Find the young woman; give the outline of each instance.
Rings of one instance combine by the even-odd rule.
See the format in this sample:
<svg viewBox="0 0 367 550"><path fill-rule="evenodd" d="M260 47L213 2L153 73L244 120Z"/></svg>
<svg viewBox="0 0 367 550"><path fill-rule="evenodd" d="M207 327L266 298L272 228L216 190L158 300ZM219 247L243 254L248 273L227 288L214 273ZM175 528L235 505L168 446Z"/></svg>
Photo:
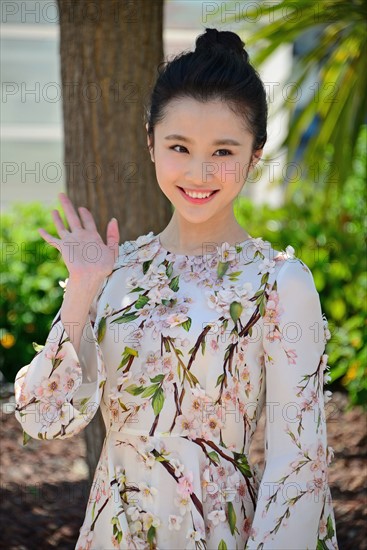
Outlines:
<svg viewBox="0 0 367 550"><path fill-rule="evenodd" d="M197 38L195 51L183 53L160 69L147 114L147 141L160 188L176 208L168 225L157 236L152 232L120 245L116 219L108 224L106 244L98 233L91 213L81 206L77 212L65 194L59 196L70 228L65 227L57 210L52 212L59 240L40 229L43 239L60 249L69 272L63 303L53 323L46 344L29 365L20 369L15 380L17 418L30 437L49 439L73 437L89 423L100 405L107 432L76 547L80 550L133 549L296 549L337 548L334 518L328 480L328 466L333 454L327 446L323 385L328 369L325 345L330 335L311 272L290 246L280 252L260 237L252 237L235 221L233 203L260 157L266 141L267 106L264 86L250 62L242 40L234 33L208 29ZM263 407L266 412L265 468L262 474L248 461L249 447ZM100 254L92 263L83 251L92 241Z"/></svg>

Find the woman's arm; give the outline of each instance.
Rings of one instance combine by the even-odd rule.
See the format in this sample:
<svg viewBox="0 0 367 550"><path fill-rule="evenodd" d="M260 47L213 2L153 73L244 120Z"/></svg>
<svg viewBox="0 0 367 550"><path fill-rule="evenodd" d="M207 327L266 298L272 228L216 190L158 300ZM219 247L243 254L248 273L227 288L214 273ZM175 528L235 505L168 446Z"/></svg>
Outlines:
<svg viewBox="0 0 367 550"><path fill-rule="evenodd" d="M295 258L287 260L280 270L268 300L263 322L263 343L266 373L266 463L259 491L252 533L245 549L315 550L318 545L318 539L323 537L327 548L336 548L335 527L328 484L328 467L330 457L327 445L326 423L324 406L323 383L327 357L325 353L326 333L319 298L311 272L301 260ZM323 522L328 523L329 527L326 534Z"/></svg>

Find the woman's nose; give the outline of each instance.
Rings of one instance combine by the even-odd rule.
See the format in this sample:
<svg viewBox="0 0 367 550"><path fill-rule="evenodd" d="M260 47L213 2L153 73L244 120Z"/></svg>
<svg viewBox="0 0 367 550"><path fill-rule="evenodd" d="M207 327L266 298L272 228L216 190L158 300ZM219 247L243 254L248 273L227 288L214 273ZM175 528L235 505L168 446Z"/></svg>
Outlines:
<svg viewBox="0 0 367 550"><path fill-rule="evenodd" d="M186 171L185 176L187 180L197 184L205 183L212 180L214 176L218 174L220 170L218 164L214 161L209 161L199 158L191 160L190 159L190 163Z"/></svg>

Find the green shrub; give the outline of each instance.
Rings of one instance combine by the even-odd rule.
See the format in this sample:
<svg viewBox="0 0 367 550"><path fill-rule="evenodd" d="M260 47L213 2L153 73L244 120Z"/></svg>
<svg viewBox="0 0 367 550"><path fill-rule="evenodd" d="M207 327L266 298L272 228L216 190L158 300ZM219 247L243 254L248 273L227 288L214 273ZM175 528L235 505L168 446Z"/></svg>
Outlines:
<svg viewBox="0 0 367 550"><path fill-rule="evenodd" d="M239 198L235 211L237 220L253 236L260 236L272 243L275 249L282 250L289 244L294 247L296 255L302 259L312 271L317 289L320 293L322 309L328 320L332 337L327 344L328 362L331 367L331 377L335 387L340 386L347 389L352 404L366 405L367 401L366 291L367 287L366 258L366 222L364 197L366 181L366 154L367 126L364 126L359 137L357 154L353 164L353 175L345 182L343 196L338 201L332 194L328 199L329 208L325 210L322 206L324 197L313 181L302 181L295 187L292 201L275 210L266 205L256 207L246 198Z"/></svg>
<svg viewBox="0 0 367 550"><path fill-rule="evenodd" d="M8 381L13 381L16 373L21 367L29 363L36 353L31 342L44 344L48 334L52 320L62 303L63 289L59 284L59 280L65 280L68 273L60 254L56 249L44 241L37 231L39 226L57 237L51 215L51 207L44 207L38 203L22 204L18 203L2 214L2 223L1 232L3 252L2 260L0 310L1 315L0 336L0 369Z"/></svg>

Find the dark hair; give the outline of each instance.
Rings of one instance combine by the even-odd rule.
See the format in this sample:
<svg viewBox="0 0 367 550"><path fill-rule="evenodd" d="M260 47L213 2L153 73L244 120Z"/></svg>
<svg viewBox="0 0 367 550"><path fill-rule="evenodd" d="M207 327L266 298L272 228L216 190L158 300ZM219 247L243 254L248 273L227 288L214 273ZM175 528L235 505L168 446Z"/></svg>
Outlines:
<svg viewBox="0 0 367 550"><path fill-rule="evenodd" d="M257 72L249 61L249 56L240 37L232 31L219 31L214 28L206 28L204 33L197 37L195 51L185 51L177 55L170 61L165 61L158 65L158 76L152 91L149 106L146 110L146 121L148 125L148 134L153 137L154 127L165 117L165 109L172 100L187 97L203 102L213 99L220 99L226 102L231 110L244 118L245 127L254 135L253 150L261 149L267 141L267 120L268 112L265 88Z"/></svg>

